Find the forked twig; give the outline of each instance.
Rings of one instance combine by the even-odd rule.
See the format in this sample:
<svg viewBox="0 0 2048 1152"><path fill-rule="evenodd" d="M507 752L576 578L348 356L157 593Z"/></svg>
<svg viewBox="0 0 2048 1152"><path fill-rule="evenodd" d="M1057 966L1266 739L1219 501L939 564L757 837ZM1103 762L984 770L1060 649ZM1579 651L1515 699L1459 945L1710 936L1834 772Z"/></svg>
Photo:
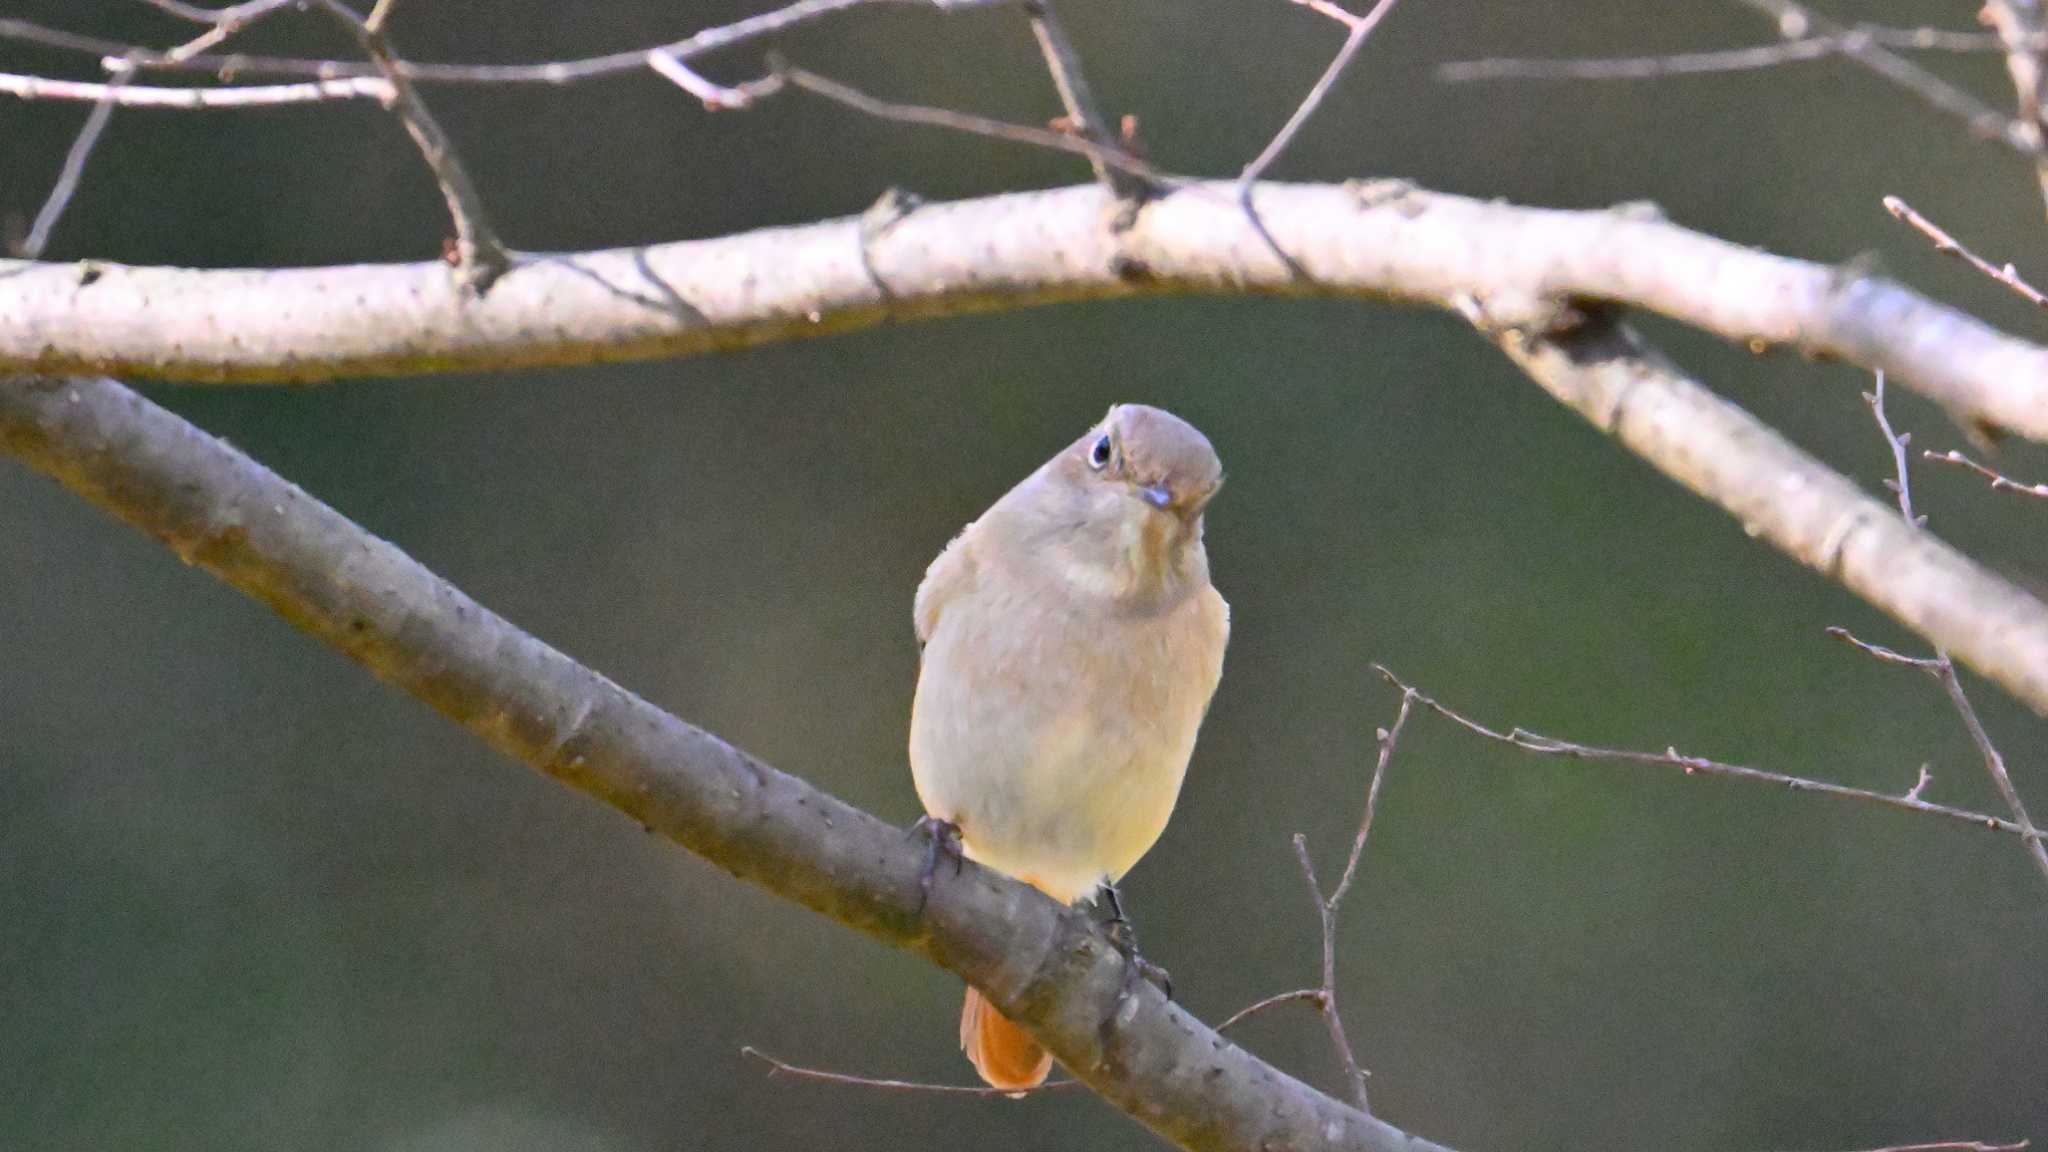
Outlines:
<svg viewBox="0 0 2048 1152"><path fill-rule="evenodd" d="M366 55L377 66L392 91L388 105L414 141L441 190L456 232L456 268L459 281L472 292L483 294L512 267L512 255L496 234L481 196L444 131L432 115L410 79L397 66L397 60L381 24L391 8L380 2L367 20L339 0L308 0L314 7L330 15L352 35Z"/></svg>
<svg viewBox="0 0 2048 1152"><path fill-rule="evenodd" d="M1414 694L1417 703L1479 737L1535 753L1581 760L1676 768L1684 774L1737 779L1781 787L1794 792L1811 792L1955 821L2039 842L2044 833L2029 830L2014 821L1922 799L1924 780L1903 794L1887 793L1683 754L1674 748L1653 752L1598 747L1549 737L1518 726L1504 732L1490 727L1411 687L1384 665L1374 664L1373 669L1390 683Z"/></svg>
<svg viewBox="0 0 2048 1152"><path fill-rule="evenodd" d="M1033 31L1069 121L1077 132L1101 146L1115 146L1116 139L1099 107L1082 70L1079 56L1051 0L1023 0ZM1119 200L1142 201L1154 190L1149 181L1130 171L1109 164L1100 155L1090 155L1089 160L1098 178Z"/></svg>
<svg viewBox="0 0 2048 1152"><path fill-rule="evenodd" d="M1947 651L1937 647L1932 658L1913 657L1857 639L1845 629L1831 628L1828 633L1885 662L1924 671L1940 684L1981 757L1986 770L2023 836L2029 855L2044 877L2048 879L2048 851L2016 788L2002 756L1983 725L1962 684ZM1911 434L1895 432L1886 414L1884 373L1875 374L1874 389L1863 395L1890 450L1897 478L1885 481L1897 497L1900 514L1909 524L1923 525L1926 517L1915 515L1912 505L1907 450Z"/></svg>
<svg viewBox="0 0 2048 1152"><path fill-rule="evenodd" d="M1348 30L1345 40L1329 64L1283 125L1262 150L1240 173L1239 185L1247 190L1287 149L1349 66L1396 0L1378 0L1364 16L1356 16L1332 3L1307 3L1309 7L1346 25Z"/></svg>
<svg viewBox="0 0 2048 1152"><path fill-rule="evenodd" d="M1315 989L1285 993L1263 1000L1232 1017L1231 1023L1268 1006L1293 1000L1310 1000L1317 1006L1359 1108L1370 1114L1366 1071L1360 1064L1344 1029L1336 986L1336 931L1339 908L1352 886L1374 822L1379 797L1396 744L1418 698L1414 692L1403 686L1400 708L1392 725L1377 732L1378 755L1365 800L1360 823L1338 884L1326 894L1318 878L1304 835L1297 832L1291 839L1301 872L1317 911L1321 932L1321 985Z"/></svg>

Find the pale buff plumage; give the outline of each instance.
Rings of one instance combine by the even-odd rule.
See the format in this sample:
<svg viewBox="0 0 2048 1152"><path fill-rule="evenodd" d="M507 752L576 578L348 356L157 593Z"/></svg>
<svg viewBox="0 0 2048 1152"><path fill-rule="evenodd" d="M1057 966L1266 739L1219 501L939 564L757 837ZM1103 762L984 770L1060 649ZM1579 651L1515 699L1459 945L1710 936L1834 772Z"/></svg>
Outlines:
<svg viewBox="0 0 2048 1152"><path fill-rule="evenodd" d="M1202 537L1203 510L1221 482L1221 465L1203 434L1168 412L1141 405L1124 405L1014 488L958 535L931 566L915 598L915 624L924 648L911 725L910 758L917 791L929 815L959 824L965 854L1070 903L1121 877L1159 838L1172 812L1203 716L1220 677L1229 624L1227 604L1211 585ZM962 1020L962 1044L985 1080L1000 1087L1024 1087L1044 1080L1050 1058L970 988Z"/></svg>

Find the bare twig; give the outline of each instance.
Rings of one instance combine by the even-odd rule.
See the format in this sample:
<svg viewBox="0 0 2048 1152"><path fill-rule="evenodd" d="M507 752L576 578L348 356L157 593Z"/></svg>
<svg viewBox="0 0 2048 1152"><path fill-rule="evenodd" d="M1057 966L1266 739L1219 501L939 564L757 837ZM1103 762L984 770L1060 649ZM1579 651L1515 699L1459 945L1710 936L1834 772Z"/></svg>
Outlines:
<svg viewBox="0 0 2048 1152"><path fill-rule="evenodd" d="M1867 1150L1867 1152L2022 1152L2029 1147L2029 1140L2023 1139L2012 1143L1993 1143L1977 1141L1943 1141L1926 1143L1899 1145Z"/></svg>
<svg viewBox="0 0 2048 1152"><path fill-rule="evenodd" d="M1871 44L1890 49L1972 53L2002 50L1997 35L1928 28L1894 28L1860 22L1839 35L1804 36L1769 45L1646 56L1558 59L1494 58L1451 62L1437 66L1437 78L1450 82L1513 80L1636 80L1757 70L1848 55L1855 45Z"/></svg>
<svg viewBox="0 0 2048 1152"><path fill-rule="evenodd" d="M1986 479L1993 490L2011 492L2032 497L2048 499L2048 483L2029 484L2013 480L1954 449L1944 452L1923 451L1923 458L1930 461L1960 466Z"/></svg>
<svg viewBox="0 0 2048 1152"><path fill-rule="evenodd" d="M1080 58L1051 0L1024 0L1024 7L1068 120L1082 136L1105 148L1115 148L1118 139L1100 109L1082 70ZM1107 163L1101 155L1088 156L1097 177L1118 199L1129 202L1143 201L1153 190L1149 181L1125 169Z"/></svg>
<svg viewBox="0 0 2048 1152"><path fill-rule="evenodd" d="M361 17L340 0L308 0L315 7L329 14L354 36L364 53L379 67L393 94L388 104L413 139L442 192L456 232L456 268L459 282L479 296L487 292L494 282L512 268L512 256L492 227L483 200L448 138L409 79L396 66L396 57L380 25L389 8L381 2L373 12L377 25Z"/></svg>
<svg viewBox="0 0 2048 1152"><path fill-rule="evenodd" d="M1373 669L1391 683L1415 694L1417 703L1477 736L1531 752L1573 759L1677 768L1684 774L1722 777L1773 785L1792 791L1827 795L1942 818L2039 841L2044 833L2028 830L2013 821L1920 799L1921 783L1902 795L1879 792L1683 754L1672 748L1656 752L1604 748L1558 739L1519 727L1502 732L1485 725L1427 695L1417 692L1384 666L1375 664Z"/></svg>
<svg viewBox="0 0 2048 1152"><path fill-rule="evenodd" d="M1260 1001L1230 1018L1230 1023L1268 1007L1293 1000L1308 999L1316 1003L1359 1109L1370 1114L1366 1077L1370 1074L1361 1067L1343 1025L1336 985L1336 927L1341 904L1352 885L1374 821L1379 796L1396 744L1418 697L1404 686L1399 711L1392 725L1377 732L1378 757L1368 786L1359 827L1339 882L1327 895L1319 880L1303 834L1296 833L1291 841L1305 882L1317 910L1321 933L1321 983L1317 989L1285 993Z"/></svg>
<svg viewBox="0 0 2048 1152"><path fill-rule="evenodd" d="M397 0L375 0L372 11L364 20L365 26L377 34L382 32L397 4Z"/></svg>
<svg viewBox="0 0 2048 1152"><path fill-rule="evenodd" d="M28 259L41 258L55 228L77 192L87 164L105 130L115 106L115 98L133 71L123 71L107 87L107 95L95 103L69 149L58 177L35 218L28 234L19 247L19 255Z"/></svg>
<svg viewBox="0 0 2048 1152"><path fill-rule="evenodd" d="M1396 0L1378 0L1364 16L1354 16L1333 4L1309 5L1316 10L1346 24L1349 30L1344 41L1327 67L1284 124L1257 156L1242 171L1239 177L1240 187L1248 194L1249 189L1284 153L1347 69Z"/></svg>
<svg viewBox="0 0 2048 1152"><path fill-rule="evenodd" d="M1913 94L1935 108L1963 120L1977 137L1998 141L2029 158L2041 153L2041 144L2026 125L2000 113L1972 95L1871 39L1854 37L1852 29L1795 0L1740 0L1744 5L1771 18L1780 36L1788 41L1805 39L1816 35L1841 41L1841 55Z"/></svg>
<svg viewBox="0 0 2048 1152"><path fill-rule="evenodd" d="M2043 15L2039 0L1985 0L1980 17L1995 30L2005 50L2007 68L2015 93L2019 123L2035 145L2035 172L2044 208L2048 208L2048 144L2048 109L2043 108Z"/></svg>
<svg viewBox="0 0 2048 1152"><path fill-rule="evenodd" d="M154 87L129 84L74 81L0 72L0 94L21 99L113 104L118 107L175 110L216 110L262 108L350 99L373 99L382 102L393 99L393 88L384 78L360 76L272 85L243 85L220 87Z"/></svg>
<svg viewBox="0 0 2048 1152"><path fill-rule="evenodd" d="M2020 276L2011 262L1996 267L1959 242L1949 233L1917 211L1899 197L1888 195L1881 201L1887 212L1923 235L1939 253L1962 260L1973 268L2039 307L2048 309L2048 297Z"/></svg>
<svg viewBox="0 0 2048 1152"><path fill-rule="evenodd" d="M137 61L144 57L176 64L201 55L257 22L273 14L295 7L299 0L247 0L243 3L214 11L210 18L198 15L201 10L181 11L191 6L176 5L163 9L186 19L211 25L205 32L164 53L131 50L119 53L118 61L111 58L102 61L110 70L116 66L132 70L138 66Z"/></svg>
<svg viewBox="0 0 2048 1152"><path fill-rule="evenodd" d="M1929 674L1941 685L1983 761L1986 770L2022 834L2030 857L2044 877L2048 879L2048 851L2010 776L2001 754L1988 734L1961 683L1948 651L1937 645L1933 658L1913 657L1857 639L1845 629L1831 628L1828 632L1884 662L1911 667ZM1916 528L1925 523L1925 516L1915 517L1911 496L1908 453L1910 434L1896 432L1886 414L1884 374L1876 373L1874 389L1864 397L1892 454L1895 476L1886 485L1896 494L1901 517Z"/></svg>
<svg viewBox="0 0 2048 1152"><path fill-rule="evenodd" d="M699 99L705 108L712 111L742 109L751 106L755 101L780 91L785 80L778 73L732 86L720 85L702 76L678 58L660 49L648 52L647 64L654 71Z"/></svg>
<svg viewBox="0 0 2048 1152"><path fill-rule="evenodd" d="M465 64L398 60L394 66L408 79L421 83L562 86L635 74L646 68L649 52L659 51L683 61L780 33L844 11L865 7L913 7L948 13L1012 6L1023 0L799 0L786 6L664 44L582 58L519 64ZM243 54L177 56L140 45L75 34L14 18L0 18L0 37L107 57L133 57L139 69L305 77L318 79L383 77L379 68L353 61ZM256 0L237 9L253 9L272 0ZM212 23L212 17L194 15L185 17L200 23ZM216 11L179 5L194 14ZM275 0L279 6L290 6L299 0Z"/></svg>
<svg viewBox="0 0 2048 1152"><path fill-rule="evenodd" d="M741 1055L759 1060L768 1066L770 1078L783 1077L897 1093L946 1095L988 1098L1016 1097L1082 1086L1080 1081L1068 1079L1049 1080L1029 1088L1013 1089L982 1086L956 1085L867 1077L793 1065L750 1046L741 1048Z"/></svg>
<svg viewBox="0 0 2048 1152"><path fill-rule="evenodd" d="M878 119L943 129L1005 141L1075 153L1161 188L1177 188L1191 183L1187 178L1171 175L1120 148L1069 133L1008 122L947 109L882 100L837 81L772 58L770 75L798 88Z"/></svg>
<svg viewBox="0 0 2048 1152"><path fill-rule="evenodd" d="M1220 1035L1243 1021L1276 1007L1292 1002L1310 1002L1320 1006L1325 998L1322 988L1303 988L1280 993L1262 999L1238 1011L1218 1025L1216 1029Z"/></svg>
<svg viewBox="0 0 2048 1152"><path fill-rule="evenodd" d="M1874 374L1874 391L1862 393L1862 398L1870 409L1892 453L1896 478L1887 478L1884 486L1895 495L1902 519L1915 528L1926 526L1926 516L1915 516L1911 496L1907 449L1911 440L1911 433L1896 433L1888 420L1885 405L1885 374L1880 370Z"/></svg>
<svg viewBox="0 0 2048 1152"><path fill-rule="evenodd" d="M119 58L107 57L101 63L112 75L100 99L96 101L67 155L59 176L20 248L20 255L32 259L41 257L56 226L78 190L88 161L103 135L122 94L136 72L133 53ZM164 54L169 59L186 59L221 43L254 22L290 5L295 0L251 0L220 11L206 32ZM190 18L190 14L181 10L172 13Z"/></svg>

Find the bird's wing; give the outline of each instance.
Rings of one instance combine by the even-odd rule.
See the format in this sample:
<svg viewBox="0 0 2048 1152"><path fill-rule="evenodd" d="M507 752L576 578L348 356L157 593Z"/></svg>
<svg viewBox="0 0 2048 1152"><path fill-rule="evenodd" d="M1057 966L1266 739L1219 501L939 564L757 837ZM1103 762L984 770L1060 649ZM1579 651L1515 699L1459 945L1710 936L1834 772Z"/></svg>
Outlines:
<svg viewBox="0 0 2048 1152"><path fill-rule="evenodd" d="M930 565L915 594L913 611L915 632L920 646L929 641L947 604L972 584L975 567L969 538L975 525L971 524L956 536Z"/></svg>

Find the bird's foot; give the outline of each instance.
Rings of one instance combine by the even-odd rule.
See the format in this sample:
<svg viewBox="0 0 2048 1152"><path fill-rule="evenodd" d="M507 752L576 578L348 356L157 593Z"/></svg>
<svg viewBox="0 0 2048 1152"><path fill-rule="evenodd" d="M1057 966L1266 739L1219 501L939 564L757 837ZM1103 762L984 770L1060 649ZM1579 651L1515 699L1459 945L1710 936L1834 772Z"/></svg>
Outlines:
<svg viewBox="0 0 2048 1152"><path fill-rule="evenodd" d="M1159 988L1169 1001L1173 998L1173 984L1168 970L1144 958L1138 947L1135 926L1123 911L1121 899L1114 885L1103 884L1100 902L1107 914L1104 929L1111 943L1126 960L1124 995L1130 994L1141 979Z"/></svg>
<svg viewBox="0 0 2048 1152"><path fill-rule="evenodd" d="M927 854L919 874L919 896L917 912L921 916L928 903L937 872L942 860L950 858L955 876L960 873L964 856L962 848L960 827L957 823L927 814L918 820L910 830L912 834L927 837Z"/></svg>

